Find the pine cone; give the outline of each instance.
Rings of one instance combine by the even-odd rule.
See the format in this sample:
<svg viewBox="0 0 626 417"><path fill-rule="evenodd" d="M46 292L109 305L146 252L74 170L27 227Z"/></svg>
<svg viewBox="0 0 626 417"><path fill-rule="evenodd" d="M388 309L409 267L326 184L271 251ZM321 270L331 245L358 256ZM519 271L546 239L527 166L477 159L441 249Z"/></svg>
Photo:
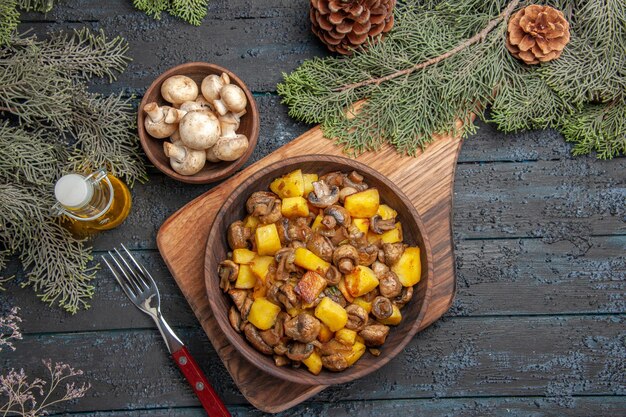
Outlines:
<svg viewBox="0 0 626 417"><path fill-rule="evenodd" d="M507 49L517 58L522 60L527 64L537 64L541 62L547 62L560 56L565 46L570 41L569 25L562 12L549 6L531 5L515 13L509 21L506 42Z"/></svg>
<svg viewBox="0 0 626 417"><path fill-rule="evenodd" d="M310 18L312 23L312 30L323 43L332 51L342 54L351 54L352 50L365 43L368 39L372 39L391 30L394 23L393 10L395 6L396 0L311 0Z"/></svg>

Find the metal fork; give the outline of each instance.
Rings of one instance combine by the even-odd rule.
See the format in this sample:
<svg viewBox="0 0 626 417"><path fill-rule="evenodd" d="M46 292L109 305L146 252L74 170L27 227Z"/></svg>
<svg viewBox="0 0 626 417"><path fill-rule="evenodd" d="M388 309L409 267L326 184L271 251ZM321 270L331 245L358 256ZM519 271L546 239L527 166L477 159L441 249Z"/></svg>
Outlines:
<svg viewBox="0 0 626 417"><path fill-rule="evenodd" d="M165 341L172 358L190 384L208 415L212 417L230 417L230 414L183 343L177 336L161 315L160 306L160 295L154 279L144 266L140 264L122 244L122 253L116 248L112 251L107 251L111 261L107 260L104 254L102 258L127 296L134 305L153 319Z"/></svg>

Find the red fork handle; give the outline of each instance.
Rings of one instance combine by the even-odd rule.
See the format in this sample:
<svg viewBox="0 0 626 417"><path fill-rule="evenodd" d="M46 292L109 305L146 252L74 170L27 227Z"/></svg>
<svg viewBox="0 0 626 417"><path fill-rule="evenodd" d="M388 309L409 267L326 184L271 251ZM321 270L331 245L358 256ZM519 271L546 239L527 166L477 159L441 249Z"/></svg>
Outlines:
<svg viewBox="0 0 626 417"><path fill-rule="evenodd" d="M208 416L213 417L231 417L231 415L223 403L206 378L198 365L192 357L185 346L171 354L173 359L191 386L200 401Z"/></svg>

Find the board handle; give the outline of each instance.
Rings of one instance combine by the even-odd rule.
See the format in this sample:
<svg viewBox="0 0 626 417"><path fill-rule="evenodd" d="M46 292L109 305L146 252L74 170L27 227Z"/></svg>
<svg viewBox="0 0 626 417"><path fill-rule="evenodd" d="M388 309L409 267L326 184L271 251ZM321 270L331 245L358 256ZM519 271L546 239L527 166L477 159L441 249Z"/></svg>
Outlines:
<svg viewBox="0 0 626 417"><path fill-rule="evenodd" d="M196 362L190 354L184 345L182 348L172 353L172 357L175 362L191 386L209 417L231 417L231 415L205 376Z"/></svg>

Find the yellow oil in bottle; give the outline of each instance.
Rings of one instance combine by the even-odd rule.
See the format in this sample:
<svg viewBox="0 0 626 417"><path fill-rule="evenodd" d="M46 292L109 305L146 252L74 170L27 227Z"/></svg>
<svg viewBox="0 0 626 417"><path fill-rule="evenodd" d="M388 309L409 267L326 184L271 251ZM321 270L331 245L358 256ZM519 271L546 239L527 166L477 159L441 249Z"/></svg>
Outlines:
<svg viewBox="0 0 626 417"><path fill-rule="evenodd" d="M61 178L55 186L55 195L58 202L56 206L59 215L64 215L64 225L76 236L85 237L100 231L114 228L121 224L129 214L132 204L131 196L127 186L121 180L101 169L86 177L79 174L69 174Z"/></svg>

